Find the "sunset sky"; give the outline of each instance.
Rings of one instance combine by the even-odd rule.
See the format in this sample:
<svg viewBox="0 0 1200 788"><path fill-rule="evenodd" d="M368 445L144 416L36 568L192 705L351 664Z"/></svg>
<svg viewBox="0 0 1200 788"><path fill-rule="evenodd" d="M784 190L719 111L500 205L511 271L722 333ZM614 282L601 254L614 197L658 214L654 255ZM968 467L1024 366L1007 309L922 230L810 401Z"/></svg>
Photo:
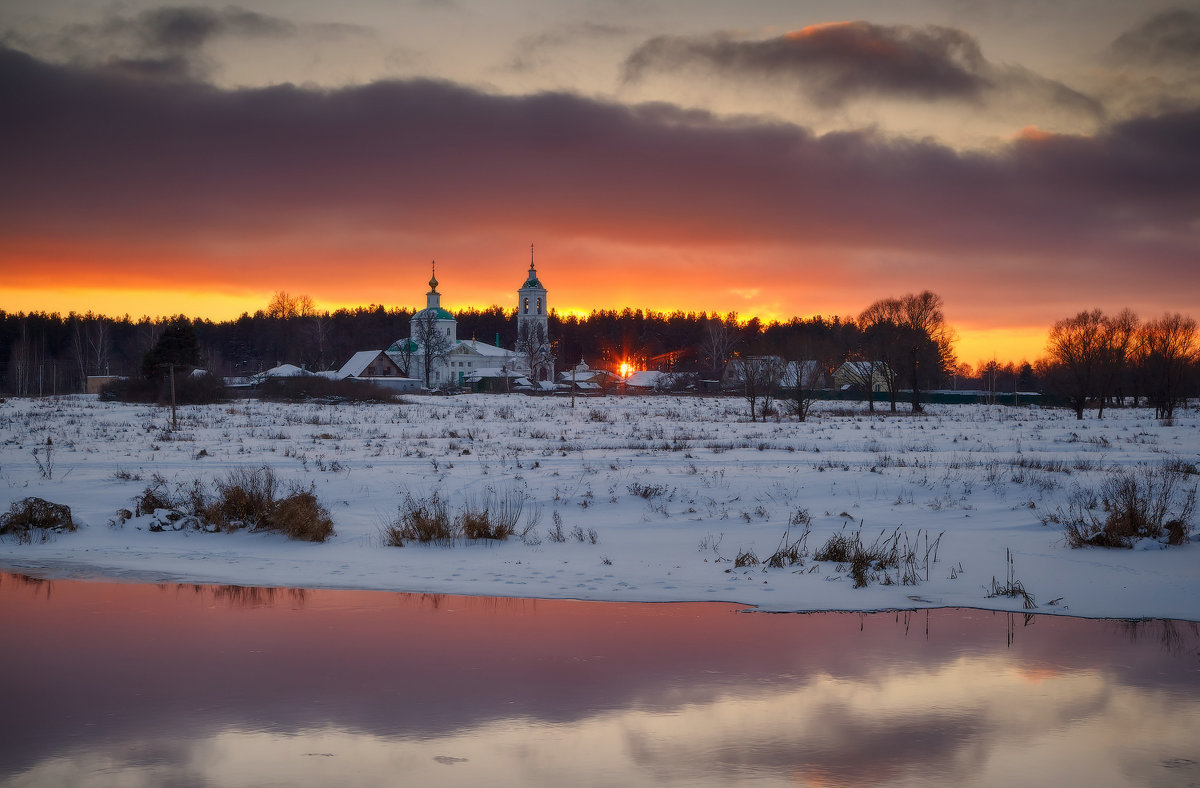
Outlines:
<svg viewBox="0 0 1200 788"><path fill-rule="evenodd" d="M539 273L559 311L633 307L760 316L855 315L875 299L929 289L943 296L962 360L1037 358L1051 322L1086 309L1200 312L1200 4L1141 0L946 0L865 2L608 0L348 0L338 4L305 0L167 5L139 0L7 0L0 9L0 309L229 317L262 308L276 289L311 296L319 306L420 306L434 258L446 307L513 305L534 242Z"/></svg>

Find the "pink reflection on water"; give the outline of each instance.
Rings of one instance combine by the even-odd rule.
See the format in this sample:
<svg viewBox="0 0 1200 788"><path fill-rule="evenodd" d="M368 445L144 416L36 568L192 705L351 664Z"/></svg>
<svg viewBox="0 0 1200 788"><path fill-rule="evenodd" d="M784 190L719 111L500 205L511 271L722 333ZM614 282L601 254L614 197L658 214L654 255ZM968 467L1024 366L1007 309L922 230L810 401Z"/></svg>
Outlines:
<svg viewBox="0 0 1200 788"><path fill-rule="evenodd" d="M0 574L0 629L7 643L0 689L10 713L0 725L0 775L73 743L99 747L166 731L172 740L185 740L221 727L280 732L335 726L385 737L432 737L515 717L553 724L578 722L606 712L661 712L743 696L760 697L818 681L870 682L905 671L927 673L974 656L1016 672L1035 685L1069 673L1100 672L1118 684L1175 687L1195 696L1198 639L1194 624L1150 622L1139 625L961 610L906 613L770 615L727 604L627 604L363 592L39 580ZM873 756L868 761L856 755L858 747L817 755L792 740L755 745L757 762L786 772L802 761L805 778L871 782L913 759L913 741L922 741L920 759L956 758L966 742L987 735L987 723L975 713L917 708L903 723L866 731L828 710L829 726L844 725ZM725 767L740 768L736 752Z"/></svg>

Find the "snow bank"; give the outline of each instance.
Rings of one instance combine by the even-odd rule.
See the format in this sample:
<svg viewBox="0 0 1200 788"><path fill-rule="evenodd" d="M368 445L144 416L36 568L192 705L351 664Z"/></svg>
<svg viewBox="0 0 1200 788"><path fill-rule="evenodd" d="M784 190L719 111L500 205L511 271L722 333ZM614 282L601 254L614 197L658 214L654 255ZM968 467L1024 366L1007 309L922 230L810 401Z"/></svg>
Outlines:
<svg viewBox="0 0 1200 788"><path fill-rule="evenodd" d="M1075 420L1070 412L996 406L933 406L925 416L869 416L858 403L820 403L809 423L746 421L744 402L736 398L636 397L582 400L472 394L454 398L416 398L407 404L287 405L244 400L229 405L181 408L180 430L171 433L168 409L101 402L88 396L0 403L0 505L33 496L69 505L81 529L37 545L0 541L0 566L22 571L154 580L632 601L722 600L756 605L769 610L861 610L961 606L1022 611L1019 599L989 596L994 578L1003 585L1010 571L1034 597L1037 612L1099 617L1165 617L1200 620L1200 543L1166 549L1152 541L1132 550L1070 549L1039 515L1064 503L1074 485L1095 487L1111 469L1177 458L1192 465L1200 461L1200 418L1190 410L1165 427L1144 410L1107 411L1104 419ZM332 515L338 534L324 544L298 543L267 533L150 532L147 517L108 525L156 476L173 485L224 478L231 469L267 465L285 482L311 485ZM385 547L382 532L406 494L424 498L436 491L455 508L490 492L524 495L527 540L442 546ZM896 530L918 549L918 584L880 584L855 589L848 567L810 557L835 533L860 529L865 543ZM733 566L739 553L771 554L805 512L812 520L804 563L780 569ZM559 522L567 541L548 537Z"/></svg>

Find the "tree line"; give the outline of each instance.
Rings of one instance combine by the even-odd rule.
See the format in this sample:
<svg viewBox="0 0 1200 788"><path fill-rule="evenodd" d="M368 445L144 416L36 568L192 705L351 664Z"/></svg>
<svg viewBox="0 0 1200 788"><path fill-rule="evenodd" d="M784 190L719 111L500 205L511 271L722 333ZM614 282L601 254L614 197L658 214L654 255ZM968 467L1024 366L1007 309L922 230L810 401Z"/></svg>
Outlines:
<svg viewBox="0 0 1200 788"><path fill-rule="evenodd" d="M1034 363L981 362L973 369L955 357L953 328L945 321L942 297L926 291L876 301L854 317L822 316L784 321L739 320L736 313L670 312L636 309L594 310L588 315L549 314L550 348L559 371L583 361L593 367L614 370L624 361L639 369L661 369L700 384L732 378L753 398L761 388L768 401L778 389L810 390L842 366L854 387L869 391L882 386L891 410L903 399L920 411L923 392L936 388L983 389L1002 401L1003 392L1041 390L1063 399L1081 416L1085 407L1103 408L1126 398L1147 402L1168 419L1178 405L1198 392L1196 321L1177 314L1142 323L1128 310L1111 317L1095 309L1058 322L1051 328L1046 357ZM82 391L90 375L136 376L145 374L143 362L170 326L186 322L197 339L198 365L222 377L247 376L287 362L313 371L337 368L359 350L383 349L408 336L413 310L375 305L330 311L317 310L310 298L279 291L262 310L226 321L171 317L133 319L88 314L0 313L0 389L11 395L32 396ZM513 311L495 307L455 311L459 337L511 347L520 345ZM807 410L802 400L793 404L800 416Z"/></svg>

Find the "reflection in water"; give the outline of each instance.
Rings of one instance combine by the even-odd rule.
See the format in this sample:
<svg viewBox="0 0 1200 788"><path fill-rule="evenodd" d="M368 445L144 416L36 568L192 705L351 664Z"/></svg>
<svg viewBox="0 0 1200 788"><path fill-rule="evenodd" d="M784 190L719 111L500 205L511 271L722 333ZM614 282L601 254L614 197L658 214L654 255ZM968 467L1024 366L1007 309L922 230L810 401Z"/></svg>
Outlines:
<svg viewBox="0 0 1200 788"><path fill-rule="evenodd" d="M639 605L379 593L133 585L55 581L53 596L44 585L0 574L0 629L11 643L0 687L9 712L0 723L0 780L13 785L712 785L1174 785L1200 781L1197 626L1179 622L1112 622L955 610L868 614L763 615L720 604Z"/></svg>
<svg viewBox="0 0 1200 788"><path fill-rule="evenodd" d="M1133 643L1145 641L1158 644L1162 649L1174 655L1181 656L1185 654L1200 657L1200 649L1196 648L1200 640L1200 626L1195 622L1154 619L1115 621L1123 634Z"/></svg>
<svg viewBox="0 0 1200 788"><path fill-rule="evenodd" d="M271 607L285 602L293 607L302 608L308 593L307 589L244 586L236 585L174 585L160 584L159 588L165 591L175 590L179 591L188 590L199 596L228 603L232 607L246 608L251 607Z"/></svg>

